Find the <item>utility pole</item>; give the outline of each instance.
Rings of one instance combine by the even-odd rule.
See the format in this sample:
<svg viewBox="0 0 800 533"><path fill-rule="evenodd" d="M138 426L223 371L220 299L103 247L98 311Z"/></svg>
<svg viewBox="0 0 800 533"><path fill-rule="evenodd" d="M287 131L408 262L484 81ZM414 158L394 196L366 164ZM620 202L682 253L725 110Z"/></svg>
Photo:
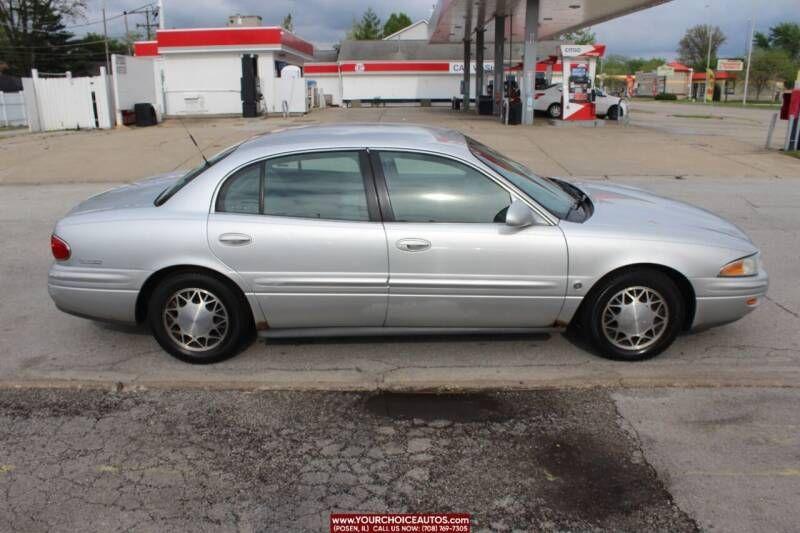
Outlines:
<svg viewBox="0 0 800 533"><path fill-rule="evenodd" d="M110 75L112 74L111 69L111 65L109 52L108 35L107 27L106 8L106 1L104 0L102 10L103 23L104 39L105 52L106 62L106 72Z"/></svg>
<svg viewBox="0 0 800 533"><path fill-rule="evenodd" d="M160 22L155 24L155 22L151 23L151 13L154 17L158 16L160 17L158 9L152 10L149 6L139 10L129 11L128 14L144 14L147 21L143 24L137 23L136 28L145 28L147 37L147 40L152 40L152 29L159 26Z"/></svg>
<svg viewBox="0 0 800 533"><path fill-rule="evenodd" d="M756 21L757 7L758 1L754 0L753 5L753 11L751 21L751 26L749 36L749 42L747 60L745 81L743 99L743 106L747 106L747 99L749 87L750 68L752 56L754 35Z"/></svg>
<svg viewBox="0 0 800 533"><path fill-rule="evenodd" d="M128 11L123 11L124 24L125 28L125 39L127 43L128 51L128 55L133 55L132 51L132 47L130 43L130 37L131 39L129 28L127 14L128 16Z"/></svg>

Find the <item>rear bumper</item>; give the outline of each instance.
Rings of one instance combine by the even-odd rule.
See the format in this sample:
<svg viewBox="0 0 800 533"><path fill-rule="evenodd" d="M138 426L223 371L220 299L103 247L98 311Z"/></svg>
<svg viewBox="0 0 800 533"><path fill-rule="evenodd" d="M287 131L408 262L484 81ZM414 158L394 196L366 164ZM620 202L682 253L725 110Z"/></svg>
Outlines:
<svg viewBox="0 0 800 533"><path fill-rule="evenodd" d="M128 271L68 266L56 263L51 267L48 278L48 291L57 308L64 312L89 319L126 323L135 323L135 312L136 302L145 272L139 271Z"/></svg>
<svg viewBox="0 0 800 533"><path fill-rule="evenodd" d="M767 292L769 282L767 273L762 270L757 276L744 278L707 278L692 280L697 295L695 314L691 329L696 331L733 322L740 319L754 310L762 303Z"/></svg>

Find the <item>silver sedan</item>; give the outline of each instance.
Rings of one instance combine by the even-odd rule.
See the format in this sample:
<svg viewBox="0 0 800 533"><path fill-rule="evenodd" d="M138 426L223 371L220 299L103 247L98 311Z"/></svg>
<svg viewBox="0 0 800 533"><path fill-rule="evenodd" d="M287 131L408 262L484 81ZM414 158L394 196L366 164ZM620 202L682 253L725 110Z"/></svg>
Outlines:
<svg viewBox="0 0 800 533"><path fill-rule="evenodd" d="M256 334L269 337L457 333L516 333L568 328L585 336L602 356L626 360L647 359L665 350L679 333L736 321L759 305L769 286L758 249L738 227L704 210L629 187L539 177L524 166L455 131L408 125L334 125L286 129L261 136L225 150L189 173L168 175L114 189L84 201L57 223L50 243L55 260L49 274L48 290L59 310L92 319L148 324L160 345L173 356L192 363L213 363L238 353Z"/></svg>

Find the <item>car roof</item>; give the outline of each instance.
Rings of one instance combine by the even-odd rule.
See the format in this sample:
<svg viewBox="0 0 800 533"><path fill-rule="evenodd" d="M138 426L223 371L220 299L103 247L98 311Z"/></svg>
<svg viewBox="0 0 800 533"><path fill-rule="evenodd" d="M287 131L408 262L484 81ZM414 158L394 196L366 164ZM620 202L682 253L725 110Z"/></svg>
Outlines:
<svg viewBox="0 0 800 533"><path fill-rule="evenodd" d="M347 148L394 148L438 152L456 155L464 155L468 150L464 135L455 130L412 124L400 124L384 123L378 124L341 123L337 124L312 125L282 128L252 138L241 144L237 150L239 156L256 157L293 151L304 150Z"/></svg>

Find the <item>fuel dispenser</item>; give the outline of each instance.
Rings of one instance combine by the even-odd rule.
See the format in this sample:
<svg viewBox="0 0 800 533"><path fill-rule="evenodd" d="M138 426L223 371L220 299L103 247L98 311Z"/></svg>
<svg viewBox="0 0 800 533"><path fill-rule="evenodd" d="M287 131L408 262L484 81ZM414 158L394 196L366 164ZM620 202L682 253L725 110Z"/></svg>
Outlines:
<svg viewBox="0 0 800 533"><path fill-rule="evenodd" d="M584 120L592 120L596 119L594 84L597 58L603 57L605 50L605 45L560 45L559 50L563 69L562 108L562 119L571 121Z"/></svg>

